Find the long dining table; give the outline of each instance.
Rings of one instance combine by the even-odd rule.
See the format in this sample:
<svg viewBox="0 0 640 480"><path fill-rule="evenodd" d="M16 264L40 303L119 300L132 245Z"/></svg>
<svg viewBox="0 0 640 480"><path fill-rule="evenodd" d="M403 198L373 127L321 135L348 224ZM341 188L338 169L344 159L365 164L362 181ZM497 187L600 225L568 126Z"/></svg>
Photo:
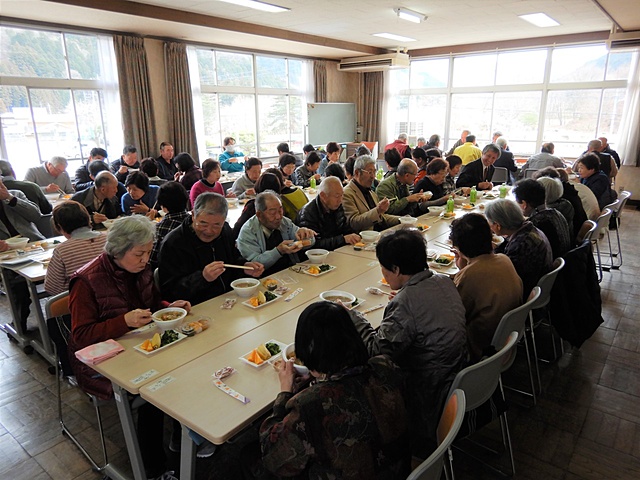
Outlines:
<svg viewBox="0 0 640 480"><path fill-rule="evenodd" d="M185 321L207 318L211 324L208 329L155 353L145 354L133 348L155 333L157 327L149 326L130 332L117 340L125 349L123 353L92 367L112 382L120 418L135 480L145 478L128 394L138 394L182 424L181 479L193 479L195 474L195 445L189 435L189 428L215 444L223 444L266 412L279 392L279 384L275 370L268 364L256 368L239 359L262 343L273 340L286 344L293 342L297 320L303 309L317 300L320 293L327 290L343 290L351 293L361 300L356 310L365 311L374 305L380 308L366 314L373 326L379 325L389 296L369 293L364 289L374 286L387 291L375 254L375 244L369 244L363 250L348 244L330 253L325 263L337 267L326 274L315 277L306 274L294 266L270 276L290 289L283 297L300 290L290 301L280 298L255 310L241 303L244 299L231 292L194 306ZM429 248L440 254L449 252L448 241L451 220L429 212L418 218L417 225L421 226ZM232 367L236 371L223 382L250 400L244 404L214 386L212 373L224 367ZM458 271L455 266L442 267L430 262L435 272L452 276ZM479 207L466 211L458 205L455 212L457 217L470 212L483 212ZM221 308L227 299L235 299L236 303L230 311ZM480 198L478 205L490 200Z"/></svg>

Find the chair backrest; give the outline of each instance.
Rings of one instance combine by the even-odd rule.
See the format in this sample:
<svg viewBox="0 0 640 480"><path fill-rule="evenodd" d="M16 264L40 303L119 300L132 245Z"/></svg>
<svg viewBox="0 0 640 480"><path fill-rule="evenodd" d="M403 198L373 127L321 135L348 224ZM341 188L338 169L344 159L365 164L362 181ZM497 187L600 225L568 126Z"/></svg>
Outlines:
<svg viewBox="0 0 640 480"><path fill-rule="evenodd" d="M537 169L528 169L526 170L525 170L523 178L527 179L532 178L533 178L534 174L539 170Z"/></svg>
<svg viewBox="0 0 640 480"><path fill-rule="evenodd" d="M601 214L596 220L597 227L596 231L600 231L599 230L604 228L608 228L609 222L612 215L612 211L607 208L603 209L603 210Z"/></svg>
<svg viewBox="0 0 640 480"><path fill-rule="evenodd" d="M160 290L160 284L159 269L157 268L155 268L153 272L153 277L154 283L157 289Z"/></svg>
<svg viewBox="0 0 640 480"><path fill-rule="evenodd" d="M59 317L70 313L69 304L69 291L66 291L48 298L45 304L45 313L47 319L52 318Z"/></svg>
<svg viewBox="0 0 640 480"><path fill-rule="evenodd" d="M586 220L581 227L576 237L577 243L581 244L586 241L591 241L595 232L597 229L597 225L595 221L591 220Z"/></svg>
<svg viewBox="0 0 640 480"><path fill-rule="evenodd" d="M503 167L494 167L495 169L494 173L493 173L491 181L494 183L507 183L509 179L509 173L507 169Z"/></svg>
<svg viewBox="0 0 640 480"><path fill-rule="evenodd" d="M617 213L616 212L616 217L620 218L623 212L625 206L627 202L631 195L631 192L627 191L622 191L619 196L618 199L620 202Z"/></svg>
<svg viewBox="0 0 640 480"><path fill-rule="evenodd" d="M615 217L620 207L621 202L620 199L616 199L615 201L605 206L603 210L606 209L610 209Z"/></svg>
<svg viewBox="0 0 640 480"><path fill-rule="evenodd" d="M490 357L484 359L479 362L464 369L457 374L453 381L450 389L450 393L457 389L461 389L465 392L466 404L466 411L472 410L478 407L488 400L493 394L498 384L503 367L503 363L510 358L511 349L515 347L518 337L518 332L514 331L509 335L508 340L502 349Z"/></svg>
<svg viewBox="0 0 640 480"><path fill-rule="evenodd" d="M553 261L552 271L542 276L538 282L537 286L539 286L541 290L540 295L537 300L533 302L531 308L532 310L541 308L545 306L549 303L551 291L558 274L565 264L565 260L559 256Z"/></svg>
<svg viewBox="0 0 640 480"><path fill-rule="evenodd" d="M459 389L455 389L451 394L446 404L442 415L439 422L437 432L439 445L437 449L410 474L407 480L440 480L442 473L445 454L450 447L457 435L463 421L466 408L465 392Z"/></svg>

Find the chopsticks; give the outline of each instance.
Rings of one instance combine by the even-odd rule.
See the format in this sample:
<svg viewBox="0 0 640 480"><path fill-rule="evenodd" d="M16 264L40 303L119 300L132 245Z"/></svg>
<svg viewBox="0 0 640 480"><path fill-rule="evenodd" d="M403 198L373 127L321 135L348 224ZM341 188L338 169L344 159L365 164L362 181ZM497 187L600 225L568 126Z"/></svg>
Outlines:
<svg viewBox="0 0 640 480"><path fill-rule="evenodd" d="M20 238L23 236L19 234L18 235L11 237L7 239L5 239L5 241L7 240L11 240L15 239Z"/></svg>
<svg viewBox="0 0 640 480"><path fill-rule="evenodd" d="M233 268L247 270L254 270L254 267L247 266L243 266L228 264L224 264L222 265L226 268Z"/></svg>
<svg viewBox="0 0 640 480"><path fill-rule="evenodd" d="M66 195L66 192L60 187L56 185L58 192L59 193L63 195Z"/></svg>
<svg viewBox="0 0 640 480"><path fill-rule="evenodd" d="M444 243L437 241L433 241L434 245L440 247L440 248L444 248L453 252L455 251L453 247Z"/></svg>

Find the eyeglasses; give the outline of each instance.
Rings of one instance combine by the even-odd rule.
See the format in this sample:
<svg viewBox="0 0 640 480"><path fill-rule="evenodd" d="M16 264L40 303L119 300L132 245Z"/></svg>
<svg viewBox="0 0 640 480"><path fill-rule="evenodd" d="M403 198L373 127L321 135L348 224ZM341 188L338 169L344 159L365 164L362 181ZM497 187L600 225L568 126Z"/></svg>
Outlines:
<svg viewBox="0 0 640 480"><path fill-rule="evenodd" d="M361 170L361 172L366 173L370 175L375 175L376 173L376 171L375 170L363 169L365 170Z"/></svg>

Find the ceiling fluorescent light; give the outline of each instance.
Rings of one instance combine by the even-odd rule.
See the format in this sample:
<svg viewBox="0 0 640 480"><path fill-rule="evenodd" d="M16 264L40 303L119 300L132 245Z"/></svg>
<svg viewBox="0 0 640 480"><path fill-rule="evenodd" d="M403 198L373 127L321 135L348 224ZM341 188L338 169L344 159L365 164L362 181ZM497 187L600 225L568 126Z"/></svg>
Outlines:
<svg viewBox="0 0 640 480"><path fill-rule="evenodd" d="M420 23L428 18L426 16L417 12L404 8L396 8L394 10L399 18L415 23Z"/></svg>
<svg viewBox="0 0 640 480"><path fill-rule="evenodd" d="M220 1L232 4L237 6L246 7L263 11L273 13L277 13L291 10L288 8L279 6L255 0L218 0Z"/></svg>
<svg viewBox="0 0 640 480"><path fill-rule="evenodd" d="M541 27L548 27L559 26L560 24L556 21L547 15L543 13L535 13L533 14L519 15L519 19L520 18L536 26Z"/></svg>
<svg viewBox="0 0 640 480"><path fill-rule="evenodd" d="M393 34L389 33L377 33L375 34L371 34L374 36L388 39L403 42L412 42L417 40L412 38L411 38Z"/></svg>

